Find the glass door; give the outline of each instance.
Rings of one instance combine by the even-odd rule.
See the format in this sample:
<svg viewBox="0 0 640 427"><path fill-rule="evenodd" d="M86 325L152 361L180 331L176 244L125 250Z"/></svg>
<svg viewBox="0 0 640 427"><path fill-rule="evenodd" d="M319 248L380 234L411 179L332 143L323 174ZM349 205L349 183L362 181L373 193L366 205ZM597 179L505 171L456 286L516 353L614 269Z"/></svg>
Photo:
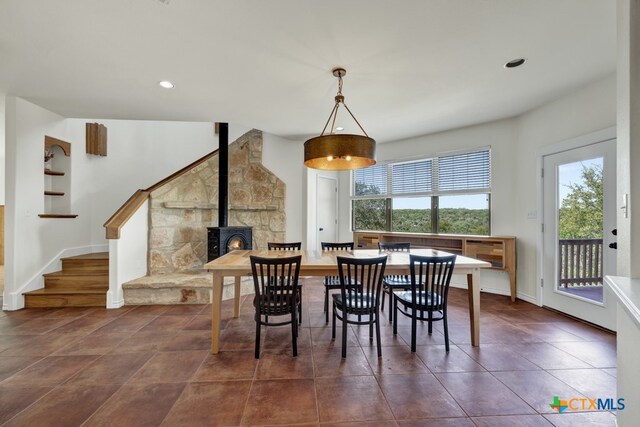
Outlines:
<svg viewBox="0 0 640 427"><path fill-rule="evenodd" d="M615 140L610 140L546 156L543 160L544 169L543 282L543 305L609 329L615 330L615 302L607 294L603 285L603 275L615 274L615 249L608 246L614 242L616 184L615 155Z"/></svg>

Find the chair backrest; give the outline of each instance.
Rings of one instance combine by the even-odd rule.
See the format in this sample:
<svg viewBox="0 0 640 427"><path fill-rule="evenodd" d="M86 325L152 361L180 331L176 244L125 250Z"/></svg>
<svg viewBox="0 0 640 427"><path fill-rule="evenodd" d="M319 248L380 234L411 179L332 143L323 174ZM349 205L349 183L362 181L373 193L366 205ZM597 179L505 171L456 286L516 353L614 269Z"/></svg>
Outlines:
<svg viewBox="0 0 640 427"><path fill-rule="evenodd" d="M344 242L340 243L326 242L321 242L321 246L322 250L353 250L354 248L354 242Z"/></svg>
<svg viewBox="0 0 640 427"><path fill-rule="evenodd" d="M367 295L375 303L370 305L372 311L378 306L382 287L384 272L387 260L387 256L371 258L359 258L345 257L337 256L337 260L341 289L341 293L343 301L354 299L359 302L358 295ZM362 286L348 286L353 283L358 283Z"/></svg>
<svg viewBox="0 0 640 427"><path fill-rule="evenodd" d="M301 260L301 255L281 258L266 258L254 256L250 257L252 271L256 298L256 305L262 313L264 307L268 306L271 311L278 311L277 308L290 309L297 297L298 287L297 285L299 276Z"/></svg>
<svg viewBox="0 0 640 427"><path fill-rule="evenodd" d="M301 242L282 243L274 242L267 242L268 250L300 250L301 248Z"/></svg>
<svg viewBox="0 0 640 427"><path fill-rule="evenodd" d="M378 247L380 251L410 251L411 246L411 242L400 242L396 243L386 242L378 242Z"/></svg>
<svg viewBox="0 0 640 427"><path fill-rule="evenodd" d="M456 255L446 256L437 256L433 257L425 256L410 255L411 289L413 302L419 301L416 297L417 293L421 291L426 291L428 295L438 295L440 298L427 298L428 303L427 308L431 310L439 310L446 306L450 282L455 264Z"/></svg>

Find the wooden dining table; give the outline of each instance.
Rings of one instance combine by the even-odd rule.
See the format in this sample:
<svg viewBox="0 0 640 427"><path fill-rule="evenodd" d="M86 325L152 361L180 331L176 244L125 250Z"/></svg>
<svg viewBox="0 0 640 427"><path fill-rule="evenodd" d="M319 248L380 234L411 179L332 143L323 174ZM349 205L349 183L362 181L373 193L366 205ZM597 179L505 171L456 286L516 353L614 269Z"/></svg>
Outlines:
<svg viewBox="0 0 640 427"><path fill-rule="evenodd" d="M213 284L212 307L212 333L211 354L217 354L220 347L220 322L224 277L234 277L234 317L238 317L240 312L240 288L242 276L252 276L250 256L277 258L302 255L300 276L327 276L338 275L337 264L337 256L361 258L379 257L384 255L388 255L385 274L410 274L409 254L424 256L450 256L450 253L432 249L412 249L408 252L369 250L356 250L348 251L324 251L302 250L297 251L235 250L205 264L204 268L212 272ZM479 346L480 342L480 269L491 267L490 263L471 258L458 255L455 263L454 274L463 274L467 276L469 304L471 341L473 346Z"/></svg>

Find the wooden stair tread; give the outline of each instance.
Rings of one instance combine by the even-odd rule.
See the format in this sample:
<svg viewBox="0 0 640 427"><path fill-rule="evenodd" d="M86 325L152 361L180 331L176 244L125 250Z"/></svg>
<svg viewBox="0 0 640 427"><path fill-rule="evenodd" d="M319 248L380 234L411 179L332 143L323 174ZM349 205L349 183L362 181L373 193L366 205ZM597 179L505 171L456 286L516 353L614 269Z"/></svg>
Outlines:
<svg viewBox="0 0 640 427"><path fill-rule="evenodd" d="M23 295L63 295L86 294L105 295L108 289L101 290L91 289L53 289L43 288L23 293Z"/></svg>
<svg viewBox="0 0 640 427"><path fill-rule="evenodd" d="M104 259L108 260L109 258L109 253L107 252L97 252L95 253L91 253L75 256L61 258L61 260L83 260L88 259L86 260Z"/></svg>
<svg viewBox="0 0 640 427"><path fill-rule="evenodd" d="M64 176L65 174L65 172L61 171L57 171L48 169L44 169L44 173L45 175L56 176Z"/></svg>
<svg viewBox="0 0 640 427"><path fill-rule="evenodd" d="M46 190L48 191L44 191L44 195L51 196L63 196L66 194L63 192L54 191L50 191Z"/></svg>
<svg viewBox="0 0 640 427"><path fill-rule="evenodd" d="M48 273L43 274L43 277L60 277L64 278L64 277L87 276L108 276L108 271L75 271L64 270Z"/></svg>
<svg viewBox="0 0 640 427"><path fill-rule="evenodd" d="M38 216L41 218L75 218L79 215L75 214L39 214Z"/></svg>

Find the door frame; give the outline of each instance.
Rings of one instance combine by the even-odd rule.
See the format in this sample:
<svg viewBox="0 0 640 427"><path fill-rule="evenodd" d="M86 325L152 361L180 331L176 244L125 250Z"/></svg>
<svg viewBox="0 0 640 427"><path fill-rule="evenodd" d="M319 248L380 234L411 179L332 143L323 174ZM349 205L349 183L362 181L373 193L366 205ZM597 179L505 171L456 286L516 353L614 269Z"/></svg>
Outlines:
<svg viewBox="0 0 640 427"><path fill-rule="evenodd" d="M542 173L544 162L544 157L550 155L555 154L614 139L616 139L616 127L614 126L574 138L542 147L536 151L537 197L537 219L536 224L537 228L536 251L537 263L536 282L536 302L539 307L543 305L542 279L544 276L544 235L543 231L544 215L544 183Z"/></svg>
<svg viewBox="0 0 640 427"><path fill-rule="evenodd" d="M339 235L339 181L338 177L323 175L319 173L316 177L316 198L315 215L316 219L315 230L316 250L320 248L318 211L319 207L318 203L317 203L319 195L319 186L320 179L328 179L334 181L336 190L335 193L335 236L336 242Z"/></svg>

